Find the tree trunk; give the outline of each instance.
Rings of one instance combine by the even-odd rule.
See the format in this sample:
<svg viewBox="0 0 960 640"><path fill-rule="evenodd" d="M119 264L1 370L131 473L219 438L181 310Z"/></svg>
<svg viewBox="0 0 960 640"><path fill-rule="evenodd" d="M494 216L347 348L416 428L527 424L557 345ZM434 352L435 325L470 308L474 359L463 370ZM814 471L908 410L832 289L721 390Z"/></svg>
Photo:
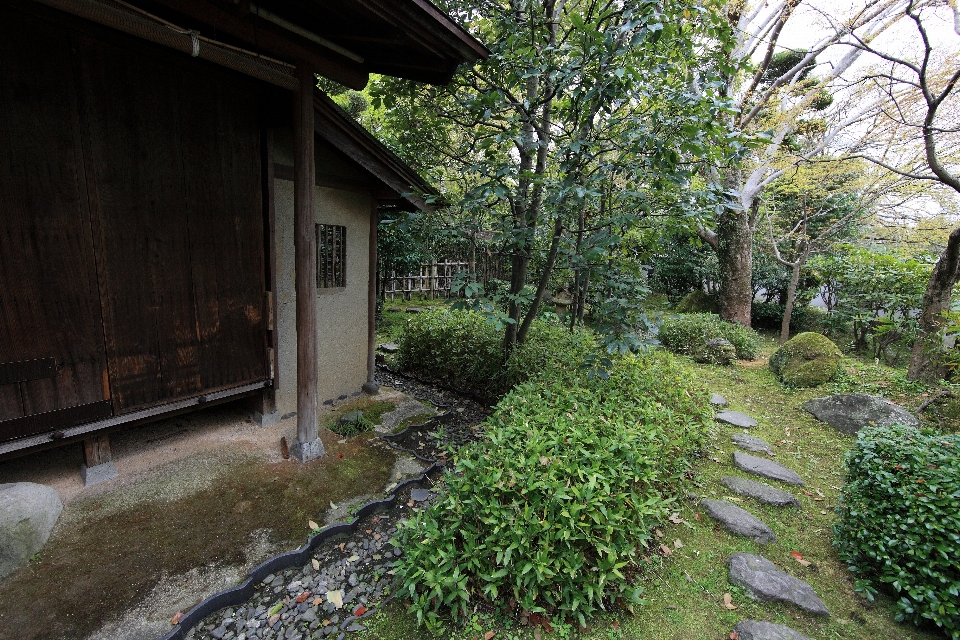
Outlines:
<svg viewBox="0 0 960 640"><path fill-rule="evenodd" d="M752 232L748 209L727 207L719 217L716 234L717 240L716 248L720 270L719 305L720 316L725 320L750 327L753 292L752 285Z"/></svg>
<svg viewBox="0 0 960 640"><path fill-rule="evenodd" d="M782 321L779 343L783 344L790 338L790 326L795 299L799 280L801 265L799 261L791 264L791 279L788 285L784 315Z"/></svg>
<svg viewBox="0 0 960 640"><path fill-rule="evenodd" d="M546 263L540 277L532 303L518 331L516 343L520 345L524 343L533 320L536 316L555 263L561 237L563 233L563 226L561 218L556 219L550 247L548 253Z"/></svg>
<svg viewBox="0 0 960 640"><path fill-rule="evenodd" d="M920 334L913 347L907 375L908 379L934 382L943 377L944 371L940 356L943 347L940 333L944 325L944 315L950 308L952 290L960 278L960 226L950 234L946 248L935 265L922 300L921 313L919 318Z"/></svg>

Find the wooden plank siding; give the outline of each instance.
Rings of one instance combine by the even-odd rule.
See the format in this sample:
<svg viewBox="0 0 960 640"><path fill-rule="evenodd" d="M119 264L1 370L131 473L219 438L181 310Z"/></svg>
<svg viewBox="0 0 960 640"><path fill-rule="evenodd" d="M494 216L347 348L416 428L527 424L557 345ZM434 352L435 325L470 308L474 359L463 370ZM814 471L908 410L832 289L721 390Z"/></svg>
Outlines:
<svg viewBox="0 0 960 640"><path fill-rule="evenodd" d="M261 86L255 82L179 54L75 20L54 19L0 0L0 365L54 357L55 375L27 380L0 380L0 440L31 435L24 430L57 428L56 412L34 421L27 417L109 400L114 415L267 378L266 346L264 235L261 164ZM63 412L65 426L91 412Z"/></svg>

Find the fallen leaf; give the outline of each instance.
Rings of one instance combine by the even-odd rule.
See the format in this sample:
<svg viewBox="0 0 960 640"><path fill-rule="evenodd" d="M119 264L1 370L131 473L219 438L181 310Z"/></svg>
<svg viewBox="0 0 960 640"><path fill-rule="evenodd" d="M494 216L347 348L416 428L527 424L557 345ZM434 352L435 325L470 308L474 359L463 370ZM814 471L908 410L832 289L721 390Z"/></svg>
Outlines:
<svg viewBox="0 0 960 640"><path fill-rule="evenodd" d="M309 596L313 594L309 591L305 591L299 594L295 600L295 603L299 604L305 602L309 597Z"/></svg>
<svg viewBox="0 0 960 640"><path fill-rule="evenodd" d="M674 554L673 553L669 547L664 544L660 544L660 548L666 556L671 556Z"/></svg>
<svg viewBox="0 0 960 640"><path fill-rule="evenodd" d="M414 502L412 499L410 499L407 504L408 507L413 507L415 503Z"/></svg>
<svg viewBox="0 0 960 640"><path fill-rule="evenodd" d="M615 630L619 629L619 625L618 621L613 621L611 625L611 627Z"/></svg>
<svg viewBox="0 0 960 640"><path fill-rule="evenodd" d="M677 524L681 524L683 521L683 519L679 517L679 513L673 513L669 519L672 523Z"/></svg>
<svg viewBox="0 0 960 640"><path fill-rule="evenodd" d="M359 555L355 555L357 554L351 556L346 560L349 562L355 562L359 560L360 559Z"/></svg>
<svg viewBox="0 0 960 640"><path fill-rule="evenodd" d="M319 562L315 557L313 560L312 558L312 565L314 569L314 570L319 571L320 567L320 563Z"/></svg>
<svg viewBox="0 0 960 640"><path fill-rule="evenodd" d="M377 533L373 535L375 541L376 540L380 540L381 538L381 534Z"/></svg>
<svg viewBox="0 0 960 640"><path fill-rule="evenodd" d="M665 536L664 535L663 531L655 527L654 531L655 535L659 538L663 538Z"/></svg>
<svg viewBox="0 0 960 640"><path fill-rule="evenodd" d="M367 607L366 607L362 605L360 606L359 606L353 611L353 615L358 617L364 615L367 611Z"/></svg>
<svg viewBox="0 0 960 640"><path fill-rule="evenodd" d="M365 530L365 533L369 535L372 533L372 529L369 529Z"/></svg>
<svg viewBox="0 0 960 640"><path fill-rule="evenodd" d="M824 499L825 498L818 497L814 497L814 501L823 501Z"/></svg>
<svg viewBox="0 0 960 640"><path fill-rule="evenodd" d="M820 514L821 513L823 515L827 515L827 511L825 510L821 510Z"/></svg>
<svg viewBox="0 0 960 640"><path fill-rule="evenodd" d="M484 640L490 640L496 636L495 632L491 631L489 631L484 634Z"/></svg>
<svg viewBox="0 0 960 640"><path fill-rule="evenodd" d="M314 606L319 606L323 602L322 598L318 597L315 597L310 603ZM326 626L326 625L327 624L323 625Z"/></svg>
<svg viewBox="0 0 960 640"><path fill-rule="evenodd" d="M334 591L328 591L326 595L327 601L330 602L338 609L342 608L343 604L343 593L339 590Z"/></svg>
<svg viewBox="0 0 960 640"><path fill-rule="evenodd" d="M674 544L674 547L678 549L683 547L682 541L680 539L676 539L673 544Z"/></svg>
<svg viewBox="0 0 960 640"><path fill-rule="evenodd" d="M183 611L179 611L171 618L170 623L172 625L177 625L183 617L184 615Z"/></svg>
<svg viewBox="0 0 960 640"><path fill-rule="evenodd" d="M331 509L336 509L338 508L336 504L333 502L331 500L329 504Z"/></svg>
<svg viewBox="0 0 960 640"><path fill-rule="evenodd" d="M552 632L553 628L550 624L548 618L542 614L536 613L532 613L529 618L530 624L538 627L542 627L545 632L548 633Z"/></svg>
<svg viewBox="0 0 960 640"><path fill-rule="evenodd" d="M734 610L738 608L737 606L732 603L732 595L728 592L723 595L723 600L725 607L729 610Z"/></svg>
<svg viewBox="0 0 960 640"><path fill-rule="evenodd" d="M309 520L308 525L310 529L315 531L320 529L320 527L315 521Z"/></svg>
<svg viewBox="0 0 960 640"><path fill-rule="evenodd" d="M344 551L346 543L340 543L338 546L341 551Z"/></svg>
<svg viewBox="0 0 960 640"><path fill-rule="evenodd" d="M282 615L278 613L273 615L268 619L268 625L269 627L273 627L279 620L281 616Z"/></svg>
<svg viewBox="0 0 960 640"><path fill-rule="evenodd" d="M801 489L802 493L808 496L812 496L814 495L813 493L808 491L805 489Z"/></svg>
<svg viewBox="0 0 960 640"><path fill-rule="evenodd" d="M739 638L739 633L737 632L731 632L729 636L730 640L738 640Z"/></svg>
<svg viewBox="0 0 960 640"><path fill-rule="evenodd" d="M701 517L701 514L699 513L695 513L694 516L695 520L700 521Z"/></svg>
<svg viewBox="0 0 960 640"><path fill-rule="evenodd" d="M792 551L788 553L799 563L803 566L809 566L812 564L803 558L802 554L796 551Z"/></svg>
<svg viewBox="0 0 960 640"><path fill-rule="evenodd" d="M321 624L325 627L330 625L330 620L328 619L324 619Z"/></svg>
<svg viewBox="0 0 960 640"><path fill-rule="evenodd" d="M550 462L549 458L545 456L539 456L539 460L540 464L544 466L548 466Z"/></svg>

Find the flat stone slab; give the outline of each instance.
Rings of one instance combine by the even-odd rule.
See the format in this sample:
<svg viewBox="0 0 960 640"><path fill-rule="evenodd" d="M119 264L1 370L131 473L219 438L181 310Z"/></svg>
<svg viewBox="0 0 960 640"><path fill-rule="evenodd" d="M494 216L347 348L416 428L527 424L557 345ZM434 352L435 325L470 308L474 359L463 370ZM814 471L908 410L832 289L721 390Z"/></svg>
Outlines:
<svg viewBox="0 0 960 640"><path fill-rule="evenodd" d="M711 394L710 402L712 405L720 407L726 407L728 403L726 398L722 395L715 393Z"/></svg>
<svg viewBox="0 0 960 640"><path fill-rule="evenodd" d="M745 413L734 411L725 411L716 412L715 419L719 422L724 423L732 426L744 428L751 428L757 426L757 421Z"/></svg>
<svg viewBox="0 0 960 640"><path fill-rule="evenodd" d="M780 481L799 486L804 486L804 483L798 474L778 463L771 460L754 456L737 451L733 452L733 464L740 469L766 478Z"/></svg>
<svg viewBox="0 0 960 640"><path fill-rule="evenodd" d="M762 602L786 602L791 603L814 615L828 617L831 613L809 584L780 570L771 562L762 556L746 553L738 553L728 557L729 580L732 584L743 587L753 599Z"/></svg>
<svg viewBox="0 0 960 640"><path fill-rule="evenodd" d="M734 433L731 440L737 447L747 451L758 452L773 454L772 446L764 440L758 437L747 434L739 433Z"/></svg>
<svg viewBox="0 0 960 640"><path fill-rule="evenodd" d="M844 434L856 435L860 429L866 426L882 426L905 425L919 427L920 421L905 409L881 397L864 394L843 394L820 398L814 398L802 404L803 408L814 415L819 420L825 422Z"/></svg>
<svg viewBox="0 0 960 640"><path fill-rule="evenodd" d="M757 482L749 479L732 476L724 476L721 480L722 484L735 493L755 499L763 503L774 506L800 506L800 502L793 494L763 483Z"/></svg>
<svg viewBox="0 0 960 640"><path fill-rule="evenodd" d="M752 539L757 542L766 544L777 541L774 533L767 525L747 511L725 500L716 500L704 499L701 503L708 515L722 523L728 531Z"/></svg>
<svg viewBox="0 0 960 640"><path fill-rule="evenodd" d="M738 640L812 640L810 638L785 626L763 621L757 621L748 620L739 622L732 630L738 634Z"/></svg>
<svg viewBox="0 0 960 640"><path fill-rule="evenodd" d="M92 467L81 465L81 476L85 486L92 486L119 476L119 473L112 461L108 461Z"/></svg>
<svg viewBox="0 0 960 640"><path fill-rule="evenodd" d="M388 343L383 343L378 346L378 351L388 354L392 354L398 352L399 346L394 342L386 342Z"/></svg>

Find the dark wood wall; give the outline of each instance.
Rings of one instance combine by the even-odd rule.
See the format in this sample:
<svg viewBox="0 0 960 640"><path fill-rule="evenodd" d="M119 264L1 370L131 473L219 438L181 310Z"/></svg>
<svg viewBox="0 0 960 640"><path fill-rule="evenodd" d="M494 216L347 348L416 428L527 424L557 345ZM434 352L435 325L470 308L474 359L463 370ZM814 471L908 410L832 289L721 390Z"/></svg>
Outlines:
<svg viewBox="0 0 960 640"><path fill-rule="evenodd" d="M260 156L261 125L258 86L237 76L201 65L187 56L141 43L134 39L27 12L20 5L0 3L0 423L0 441L265 378L264 243Z"/></svg>

